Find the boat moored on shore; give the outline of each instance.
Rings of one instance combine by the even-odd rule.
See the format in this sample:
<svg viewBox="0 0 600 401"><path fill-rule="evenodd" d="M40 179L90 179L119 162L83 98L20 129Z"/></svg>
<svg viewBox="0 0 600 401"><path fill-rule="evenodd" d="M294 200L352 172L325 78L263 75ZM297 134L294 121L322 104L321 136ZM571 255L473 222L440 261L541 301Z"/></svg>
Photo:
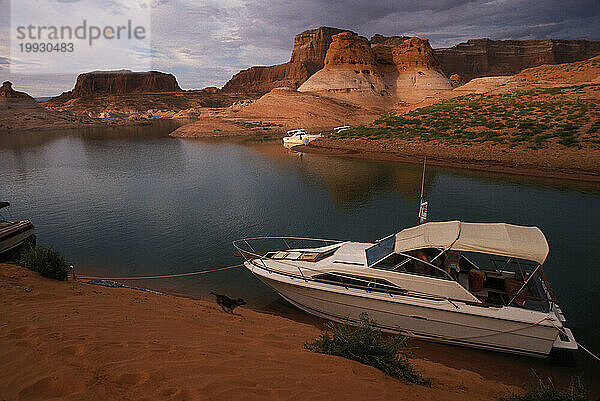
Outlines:
<svg viewBox="0 0 600 401"><path fill-rule="evenodd" d="M298 129L294 130L287 131L287 136L283 138L283 146L289 148L296 146L309 144L310 142L323 137L323 135L319 133L320 134L309 133L303 129Z"/></svg>
<svg viewBox="0 0 600 401"><path fill-rule="evenodd" d="M34 226L29 220L15 221L10 221L5 219L0 216L0 259L6 258L9 254L34 237ZM0 202L0 210L10 206L9 202Z"/></svg>
<svg viewBox="0 0 600 401"><path fill-rule="evenodd" d="M406 229L373 243L311 239L290 237L261 237L234 241L237 251L246 258L245 267L289 302L309 313L338 322L358 325L360 313L366 312L380 330L424 339L472 347L540 357L548 356L552 350L576 350L578 346L572 333L564 324L566 320L541 269L549 250L545 235L536 227L526 227L500 223L471 223L449 221L428 223ZM262 253L258 246L272 240L279 240L278 246Z"/></svg>

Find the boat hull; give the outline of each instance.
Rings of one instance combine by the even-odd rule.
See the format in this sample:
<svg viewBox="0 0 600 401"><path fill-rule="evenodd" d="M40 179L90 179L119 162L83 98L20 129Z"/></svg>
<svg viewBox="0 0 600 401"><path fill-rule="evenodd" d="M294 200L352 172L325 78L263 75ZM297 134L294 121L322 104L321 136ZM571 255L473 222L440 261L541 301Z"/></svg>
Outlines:
<svg viewBox="0 0 600 401"><path fill-rule="evenodd" d="M518 321L464 312L470 306L463 304L454 306L447 301L415 300L405 296L385 294L376 295L365 290L347 288L341 292L330 285L306 281L299 278L294 278L247 265L256 276L292 304L311 314L338 322L353 324L358 323L360 314L365 313L376 322L377 328L383 331L401 334L427 340L538 357L545 357L549 354L558 335L558 329L550 323L544 321L545 314L533 315L531 321Z"/></svg>
<svg viewBox="0 0 600 401"><path fill-rule="evenodd" d="M284 137L283 140L283 146L287 148L290 148L296 146L305 145L313 141L322 137L321 135L306 135L302 138L292 137Z"/></svg>
<svg viewBox="0 0 600 401"><path fill-rule="evenodd" d="M34 226L28 221L23 221L12 224L0 230L0 257L4 258L17 248L29 240L34 234Z"/></svg>

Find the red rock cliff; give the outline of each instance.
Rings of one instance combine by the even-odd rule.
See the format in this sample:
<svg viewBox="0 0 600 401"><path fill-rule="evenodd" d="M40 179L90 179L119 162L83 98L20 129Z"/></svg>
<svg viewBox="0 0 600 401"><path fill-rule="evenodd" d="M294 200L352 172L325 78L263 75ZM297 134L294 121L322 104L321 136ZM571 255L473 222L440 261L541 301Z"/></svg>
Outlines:
<svg viewBox="0 0 600 401"><path fill-rule="evenodd" d="M307 30L295 36L292 54L289 62L283 64L271 66L257 66L241 71L233 76L223 87L223 92L246 92L258 95L264 94L276 87L290 87L296 89L313 74L323 67L326 53L332 41L332 36L345 31L341 29L326 27L322 27L315 29Z"/></svg>
<svg viewBox="0 0 600 401"><path fill-rule="evenodd" d="M77 79L75 86L73 90L64 94L72 98L109 94L121 94L151 92L178 92L182 91L173 75L156 71L140 72L133 72L129 70L120 70L116 71L98 71L80 74Z"/></svg>
<svg viewBox="0 0 600 401"><path fill-rule="evenodd" d="M442 68L439 61L429 43L428 39L420 37L413 37L405 40L401 43L393 48L393 57L394 63L400 71L409 71L422 68L424 69L436 71L442 73Z"/></svg>
<svg viewBox="0 0 600 401"><path fill-rule="evenodd" d="M547 39L543 40L504 40L498 41L487 39L475 39L448 48L436 49L435 52L447 77L457 73L466 80L478 77L504 75L513 75L527 68L548 64L559 64L585 60L600 54L600 41Z"/></svg>
<svg viewBox="0 0 600 401"><path fill-rule="evenodd" d="M9 81L5 81L0 88L0 98L4 99L25 100L30 100L35 101L31 96L24 92L15 91L12 87L12 83Z"/></svg>
<svg viewBox="0 0 600 401"><path fill-rule="evenodd" d="M367 39L350 32L343 32L335 36L326 54L324 66L330 68L336 66L346 65L353 66L357 65L370 66L375 65L375 56L371 48L370 43Z"/></svg>

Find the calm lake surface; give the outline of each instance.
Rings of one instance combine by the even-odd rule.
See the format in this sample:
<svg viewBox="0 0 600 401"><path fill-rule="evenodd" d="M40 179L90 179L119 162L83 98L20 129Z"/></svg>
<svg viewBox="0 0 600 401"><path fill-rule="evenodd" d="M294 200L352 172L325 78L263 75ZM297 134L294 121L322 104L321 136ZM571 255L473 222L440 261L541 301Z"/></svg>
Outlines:
<svg viewBox="0 0 600 401"><path fill-rule="evenodd" d="M278 143L240 143L173 139L166 136L175 126L166 122L148 127L0 136L0 199L12 202L10 218L31 220L35 225L39 244L55 247L76 265L76 272L104 276L119 276L181 273L236 264L232 239L266 235L289 235L372 241L415 224L421 167L406 164L287 153ZM600 185L428 167L425 189L430 220L457 219L478 222L504 222L539 226L548 238L551 252L544 268L577 339L598 353L600 348ZM204 275L170 280L153 280L131 284L199 297L215 291L245 298L254 308L266 308L279 297L242 268Z"/></svg>

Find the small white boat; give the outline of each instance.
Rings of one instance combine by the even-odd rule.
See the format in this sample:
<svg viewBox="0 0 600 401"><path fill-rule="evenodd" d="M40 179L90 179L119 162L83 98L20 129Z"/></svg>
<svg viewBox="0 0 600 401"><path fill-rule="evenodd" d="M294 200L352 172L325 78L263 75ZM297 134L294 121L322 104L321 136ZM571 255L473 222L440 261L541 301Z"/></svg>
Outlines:
<svg viewBox="0 0 600 401"><path fill-rule="evenodd" d="M334 133L340 133L344 131L346 131L352 129L352 127L347 125L343 126L337 127L336 126L333 130Z"/></svg>
<svg viewBox="0 0 600 401"><path fill-rule="evenodd" d="M572 332L564 326L565 318L552 293L541 267L549 251L545 235L536 227L526 227L500 223L469 223L449 221L428 223L406 229L373 243L286 237L261 237L234 241L238 254L246 258L245 267L292 304L311 314L339 322L357 324L361 313L366 312L381 330L434 341L545 358L554 349L573 350L579 348ZM261 254L260 246L276 238L279 245ZM309 241L310 246L291 246Z"/></svg>
<svg viewBox="0 0 600 401"><path fill-rule="evenodd" d="M29 220L17 221L7 221L0 216L0 258L3 258L18 247L30 239L34 234L34 226ZM7 202L0 202L0 210L11 205Z"/></svg>
<svg viewBox="0 0 600 401"><path fill-rule="evenodd" d="M298 129L296 130L291 130L287 132L287 136L283 138L283 146L289 148L294 146L305 145L309 144L313 140L324 137L321 133L317 134L309 133L303 129Z"/></svg>

